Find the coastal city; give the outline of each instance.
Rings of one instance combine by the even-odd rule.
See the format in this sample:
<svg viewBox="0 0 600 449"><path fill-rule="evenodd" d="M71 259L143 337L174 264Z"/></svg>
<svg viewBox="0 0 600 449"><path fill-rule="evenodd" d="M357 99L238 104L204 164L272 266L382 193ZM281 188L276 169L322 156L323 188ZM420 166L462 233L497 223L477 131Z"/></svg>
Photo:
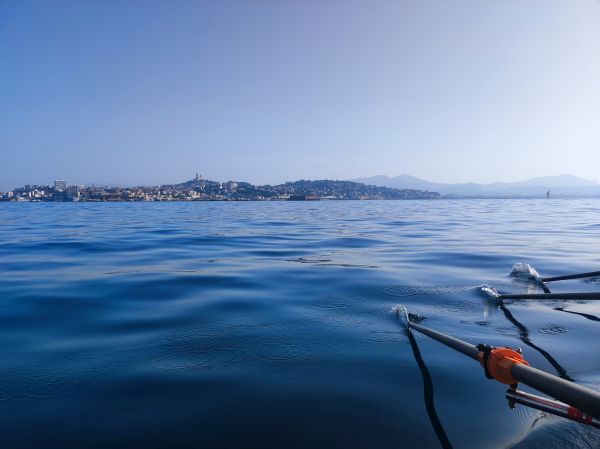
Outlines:
<svg viewBox="0 0 600 449"><path fill-rule="evenodd" d="M441 197L439 193L419 190L382 187L347 181L321 180L312 181L304 180L275 185L266 185L256 186L250 183L232 181L222 182L207 180L197 173L194 178L184 183L155 186L122 187L112 186L68 185L65 180L55 180L52 185L29 184L7 192L0 192L0 201L33 202L89 202L144 201L271 201L275 200L286 201L319 200L386 200L409 199L436 199Z"/></svg>

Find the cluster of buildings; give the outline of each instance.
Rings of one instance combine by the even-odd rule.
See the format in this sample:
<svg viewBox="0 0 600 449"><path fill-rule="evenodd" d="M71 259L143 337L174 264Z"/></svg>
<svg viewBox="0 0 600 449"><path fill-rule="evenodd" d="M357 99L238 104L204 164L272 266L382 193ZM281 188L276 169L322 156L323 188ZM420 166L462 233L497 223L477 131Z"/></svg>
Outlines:
<svg viewBox="0 0 600 449"><path fill-rule="evenodd" d="M374 186L370 186L356 182L323 180L317 181L298 181L275 185L256 186L246 182L220 182L207 180L197 174L192 180L178 184L155 186L121 187L105 187L77 185L69 185L63 180L56 180L53 185L26 185L9 192L0 192L0 201L58 202L73 201L236 201L263 200L309 200L332 199L363 200L382 199L419 199L440 198L439 193L414 190L405 190Z"/></svg>
<svg viewBox="0 0 600 449"><path fill-rule="evenodd" d="M36 185L30 184L20 187L8 192L0 192L0 201L54 202L71 202L86 201L90 202L109 201L182 201L205 200L222 200L233 199L232 194L236 192L238 183L229 181L225 183L203 180L198 174L194 180L187 183L174 185L152 186L124 187L69 185L63 180L56 180L53 185Z"/></svg>
<svg viewBox="0 0 600 449"><path fill-rule="evenodd" d="M53 185L42 185L28 184L23 187L16 188L12 191L6 192L0 192L0 201L75 201L79 200L81 193L85 187L80 185L74 186L67 186L66 181L62 180L56 180Z"/></svg>

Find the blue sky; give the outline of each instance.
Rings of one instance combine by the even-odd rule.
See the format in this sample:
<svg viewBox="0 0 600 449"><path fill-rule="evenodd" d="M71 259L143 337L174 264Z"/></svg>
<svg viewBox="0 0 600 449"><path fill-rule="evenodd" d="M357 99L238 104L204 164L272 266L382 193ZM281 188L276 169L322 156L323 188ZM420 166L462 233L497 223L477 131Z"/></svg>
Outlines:
<svg viewBox="0 0 600 449"><path fill-rule="evenodd" d="M405 173L439 182L477 182L510 181L566 173L599 180L600 146L600 1L596 0L566 0L272 1L122 1L0 0L0 189L64 178L70 183L97 182L152 184L189 180L197 171L210 179L272 183L303 178L347 179L378 174L395 175Z"/></svg>

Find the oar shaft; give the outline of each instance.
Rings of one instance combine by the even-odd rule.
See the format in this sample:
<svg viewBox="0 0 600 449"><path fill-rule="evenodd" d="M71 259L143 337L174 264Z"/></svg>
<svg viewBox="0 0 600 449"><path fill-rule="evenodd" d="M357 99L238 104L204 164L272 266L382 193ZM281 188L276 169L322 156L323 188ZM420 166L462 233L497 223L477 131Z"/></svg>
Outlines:
<svg viewBox="0 0 600 449"><path fill-rule="evenodd" d="M596 300L600 300L600 292L589 292L585 293L555 293L517 294L503 294L499 295L498 299L575 299Z"/></svg>
<svg viewBox="0 0 600 449"><path fill-rule="evenodd" d="M417 330L419 332L430 337L439 342L473 359L478 360L478 354L479 352L476 346L468 343L446 334L439 332L416 323L411 322L409 325L411 329Z"/></svg>
<svg viewBox="0 0 600 449"><path fill-rule="evenodd" d="M600 276L600 271L594 271L596 272L591 272L576 274L559 276L543 278L540 280L543 282L551 282L556 281L576 279L593 277Z"/></svg>
<svg viewBox="0 0 600 449"><path fill-rule="evenodd" d="M560 378L524 364L513 364L511 370L512 374L516 379L525 384L559 400L572 405L582 411L600 419L600 393ZM473 345L451 336L434 330L416 323L409 323L409 327L475 360L479 360L479 350Z"/></svg>
<svg viewBox="0 0 600 449"><path fill-rule="evenodd" d="M571 405L592 416L600 418L600 393L574 383L565 380L558 377L524 364L513 364L511 371L514 377L523 383L561 401Z"/></svg>

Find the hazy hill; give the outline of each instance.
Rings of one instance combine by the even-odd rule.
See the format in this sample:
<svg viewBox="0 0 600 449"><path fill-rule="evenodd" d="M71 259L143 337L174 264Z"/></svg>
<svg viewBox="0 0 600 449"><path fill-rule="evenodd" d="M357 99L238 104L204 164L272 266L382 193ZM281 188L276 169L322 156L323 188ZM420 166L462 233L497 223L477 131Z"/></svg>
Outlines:
<svg viewBox="0 0 600 449"><path fill-rule="evenodd" d="M355 179L354 181L379 186L393 187L399 189L412 189L436 191L444 195L471 196L516 196L545 195L547 191L551 191L551 195L580 196L600 195L600 184L595 181L570 175L564 175L533 178L525 181L508 183L504 182L497 182L488 184L466 183L435 183L408 175L401 175L394 177L380 175L371 177Z"/></svg>
<svg viewBox="0 0 600 449"><path fill-rule="evenodd" d="M246 182L235 182L235 188L229 183L224 183L196 178L170 187L185 189L201 188L203 192L214 194L229 194L232 198L241 197L248 198L261 197L266 198L286 196L315 196L321 198L352 199L427 199L440 197L439 192L424 191L417 189L399 189L383 186L368 185L351 181L337 180L300 180L277 185L268 185L256 186Z"/></svg>

